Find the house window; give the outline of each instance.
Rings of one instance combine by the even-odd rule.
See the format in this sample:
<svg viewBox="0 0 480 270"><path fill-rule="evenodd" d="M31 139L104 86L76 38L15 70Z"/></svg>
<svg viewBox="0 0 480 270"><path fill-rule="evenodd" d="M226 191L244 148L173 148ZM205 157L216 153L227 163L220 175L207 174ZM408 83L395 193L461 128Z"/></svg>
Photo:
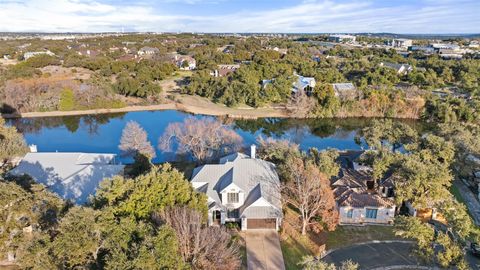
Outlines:
<svg viewBox="0 0 480 270"><path fill-rule="evenodd" d="M227 193L227 203L238 203L239 201L239 194L237 193Z"/></svg>
<svg viewBox="0 0 480 270"><path fill-rule="evenodd" d="M239 211L238 209L234 209L232 210L228 210L227 213L227 217L230 218L238 218L239 216Z"/></svg>
<svg viewBox="0 0 480 270"><path fill-rule="evenodd" d="M377 209L368 209L367 207L366 212L366 218L372 219L376 219L377 217Z"/></svg>
<svg viewBox="0 0 480 270"><path fill-rule="evenodd" d="M352 218L353 216L353 209L349 209L347 212L347 218Z"/></svg>

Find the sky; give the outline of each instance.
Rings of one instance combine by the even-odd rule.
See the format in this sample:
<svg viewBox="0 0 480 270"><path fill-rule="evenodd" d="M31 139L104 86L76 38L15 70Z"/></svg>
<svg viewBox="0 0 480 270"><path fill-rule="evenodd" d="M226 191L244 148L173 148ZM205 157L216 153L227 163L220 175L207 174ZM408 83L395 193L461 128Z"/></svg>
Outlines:
<svg viewBox="0 0 480 270"><path fill-rule="evenodd" d="M146 32L179 32L292 33L353 33L368 32L377 33L384 32L404 34L435 34L480 33L480 0L344 0L155 0L141 0L137 1L125 0L0 0L0 32L117 32L122 31Z"/></svg>

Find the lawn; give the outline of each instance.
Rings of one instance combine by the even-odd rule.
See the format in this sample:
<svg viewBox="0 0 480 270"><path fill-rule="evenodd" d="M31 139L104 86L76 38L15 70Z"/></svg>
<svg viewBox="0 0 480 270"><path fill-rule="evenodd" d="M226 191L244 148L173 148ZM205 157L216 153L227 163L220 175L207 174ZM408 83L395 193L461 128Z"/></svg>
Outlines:
<svg viewBox="0 0 480 270"><path fill-rule="evenodd" d="M281 241L281 247L284 259L286 269L302 269L298 264L302 259L303 256L312 255L311 251L303 244L299 241L290 237L286 239Z"/></svg>
<svg viewBox="0 0 480 270"><path fill-rule="evenodd" d="M302 257L309 255L319 255L317 251L322 249L317 241L312 241L311 238L324 239L324 244L326 244L326 250L334 249L349 246L353 244L377 240L381 241L386 240L402 240L402 237L396 236L393 230L394 226L369 225L367 226L338 226L336 230L332 232L322 232L321 235L313 235L316 233L310 232L306 238L296 233L291 233L288 235L283 235L281 243L284 261L287 269L302 269L297 265L302 259Z"/></svg>
<svg viewBox="0 0 480 270"><path fill-rule="evenodd" d="M348 246L353 244L358 243L376 240L399 240L403 238L395 235L393 226L369 225L367 226L338 226L336 230L332 232L326 232L326 242L327 250L332 249Z"/></svg>

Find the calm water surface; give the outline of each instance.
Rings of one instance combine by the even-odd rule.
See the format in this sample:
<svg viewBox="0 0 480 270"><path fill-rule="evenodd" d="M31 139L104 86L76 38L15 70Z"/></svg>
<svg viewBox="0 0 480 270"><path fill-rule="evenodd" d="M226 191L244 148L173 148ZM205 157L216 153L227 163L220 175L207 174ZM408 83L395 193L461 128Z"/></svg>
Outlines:
<svg viewBox="0 0 480 270"><path fill-rule="evenodd" d="M37 145L39 152L49 152L53 151L66 152L82 152L115 153L120 154L118 147L122 131L128 121L132 120L137 122L147 131L149 139L156 149L157 155L153 162L172 161L175 154L162 152L158 148L158 139L162 134L169 123L182 121L187 117L194 117L198 118L210 116L193 115L173 110L165 111L152 111L82 116L50 117L17 119L9 120L8 123L17 127L19 131L23 133L28 143ZM319 149L336 148L341 150L352 149L361 149L364 145L356 143L354 139L357 131L370 123L372 119L319 119L305 120L270 118L254 120L236 120L232 122L233 128L243 137L245 146L254 143L259 136L281 138L287 139L298 144L304 149L315 147ZM417 128L424 128L421 123L413 121L408 123ZM122 162L127 163L131 161L127 158L122 158Z"/></svg>

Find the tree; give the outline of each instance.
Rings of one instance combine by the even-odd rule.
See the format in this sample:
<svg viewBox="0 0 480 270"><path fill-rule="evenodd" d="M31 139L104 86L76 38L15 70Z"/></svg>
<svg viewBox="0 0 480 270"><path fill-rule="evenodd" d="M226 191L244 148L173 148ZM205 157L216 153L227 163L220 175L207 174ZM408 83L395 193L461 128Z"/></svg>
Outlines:
<svg viewBox="0 0 480 270"><path fill-rule="evenodd" d="M18 133L16 127L9 127L5 125L5 120L0 116L0 149L2 149L0 152L0 172L2 165L3 161L7 160L14 157L24 155L28 150L26 143L22 135Z"/></svg>
<svg viewBox="0 0 480 270"><path fill-rule="evenodd" d="M172 123L168 125L164 133L159 140L159 148L164 151L172 151L175 144L177 147L176 152L179 154L188 154L192 156L194 160L200 163L212 160L226 154L239 150L243 139L233 130L229 127L224 125L218 120L211 118L199 118L188 117L181 123Z"/></svg>
<svg viewBox="0 0 480 270"><path fill-rule="evenodd" d="M51 250L56 262L60 268L75 268L81 266L92 266L96 263L101 243L101 237L100 230L96 224L96 218L98 214L96 211L90 208L82 207L74 207L62 218L57 231L57 234L52 244Z"/></svg>
<svg viewBox="0 0 480 270"><path fill-rule="evenodd" d="M145 174L139 176L134 179L128 179L118 176L111 179L107 179L101 182L99 187L93 200L93 204L97 208L101 208L110 205L116 205L115 211L116 215L125 216L131 215L140 219L147 219L153 213L169 206L182 205L187 205L192 208L197 209L206 216L207 210L207 202L204 194L197 193L186 179L182 173L173 168L168 164L157 167L153 167L151 171Z"/></svg>
<svg viewBox="0 0 480 270"><path fill-rule="evenodd" d="M308 152L309 156L313 159L315 163L318 167L321 172L329 179L334 176L337 176L340 170L340 165L336 161L339 155L338 151L334 149L329 149L322 151L317 150L319 149L314 148L310 148Z"/></svg>
<svg viewBox="0 0 480 270"><path fill-rule="evenodd" d="M137 154L141 154L147 157L151 158L155 158L155 151L153 147L149 141L148 142L148 137L146 132L137 122L133 121L129 121L126 125L122 132L119 148L125 156L136 156Z"/></svg>
<svg viewBox="0 0 480 270"><path fill-rule="evenodd" d="M301 229L302 235L306 235L306 232L309 225L313 224L312 219L317 216L321 217L323 222L329 230L333 230L338 222L338 213L335 208L335 202L332 190L329 181L325 175L321 173L317 166L311 160L305 160L300 157L291 157L284 163L285 176L287 177L286 182L283 186L283 195L286 202L294 207L300 212L302 224Z"/></svg>
<svg viewBox="0 0 480 270"><path fill-rule="evenodd" d="M75 95L72 89L68 88L64 88L60 94L60 99L58 107L60 111L67 111L74 110L75 108Z"/></svg>
<svg viewBox="0 0 480 270"><path fill-rule="evenodd" d="M239 248L235 242L232 242L231 236L224 228L209 226L205 226L204 221L204 216L200 212L184 207L166 208L160 215L160 219L173 228L176 233L178 240L180 253L184 261L188 262L192 265L193 269L237 269L240 265Z"/></svg>
<svg viewBox="0 0 480 270"><path fill-rule="evenodd" d="M292 95L288 102L287 107L288 112L291 117L299 118L303 118L307 117L312 114L312 112L316 105L316 100L306 95L307 94L300 90L296 93Z"/></svg>
<svg viewBox="0 0 480 270"><path fill-rule="evenodd" d="M431 261L435 253L433 247L433 243L435 235L434 229L426 223L415 217L405 217L401 216L396 218L395 227L395 234L405 238L414 239L416 242L417 247L416 252L420 257L427 261Z"/></svg>
<svg viewBox="0 0 480 270"><path fill-rule="evenodd" d="M334 264L329 264L323 261L313 258L315 257L309 256L305 256L299 264L299 265L303 266L303 270L356 270L360 267L359 266L358 264L350 260L344 261L342 262L340 267L337 268Z"/></svg>

